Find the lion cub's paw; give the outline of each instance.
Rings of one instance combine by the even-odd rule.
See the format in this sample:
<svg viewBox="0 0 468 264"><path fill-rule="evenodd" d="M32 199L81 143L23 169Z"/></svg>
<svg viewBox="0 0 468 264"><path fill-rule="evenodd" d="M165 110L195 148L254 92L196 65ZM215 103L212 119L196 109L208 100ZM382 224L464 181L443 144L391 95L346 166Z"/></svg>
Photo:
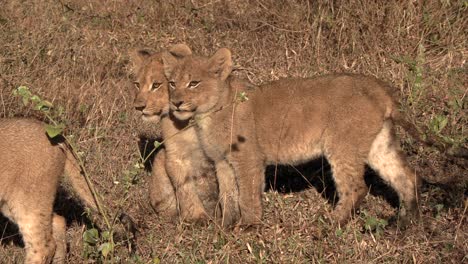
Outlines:
<svg viewBox="0 0 468 264"><path fill-rule="evenodd" d="M412 224L416 223L419 219L419 214L418 210L414 208L410 208L410 210L406 210L406 208L402 208L397 216L397 217L396 221L398 229L404 230L406 229Z"/></svg>
<svg viewBox="0 0 468 264"><path fill-rule="evenodd" d="M261 227L261 223L251 224L247 224L239 223L234 226L233 227L233 231L236 233L242 233L240 232L249 233L258 232Z"/></svg>
<svg viewBox="0 0 468 264"><path fill-rule="evenodd" d="M200 224L208 222L210 218L207 213L203 210L196 210L198 211L193 211L189 213L181 215L181 219L183 222L190 223Z"/></svg>

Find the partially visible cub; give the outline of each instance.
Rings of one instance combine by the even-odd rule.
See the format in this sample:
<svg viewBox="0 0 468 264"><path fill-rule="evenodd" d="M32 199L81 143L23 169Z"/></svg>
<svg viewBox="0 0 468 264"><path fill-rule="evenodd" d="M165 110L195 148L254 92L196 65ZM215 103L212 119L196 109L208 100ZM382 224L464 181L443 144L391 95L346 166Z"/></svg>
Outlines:
<svg viewBox="0 0 468 264"><path fill-rule="evenodd" d="M400 150L394 130L394 122L398 115L398 110L388 92L385 84L375 78L357 75L337 74L304 79L284 79L265 84L255 89L249 89L249 84L230 75L232 68L231 52L227 49L220 49L210 58L189 55L182 58L169 52L163 55L166 76L169 82L170 106L173 115L184 123L193 118L196 125L196 132L206 155L215 162L222 201L225 225L231 225L240 218L242 224L259 224L262 216L262 196L265 178L265 166L269 164L299 164L324 155L330 163L339 198L334 214L337 222L344 223L368 192L364 179L364 169L366 163L379 173L397 192L405 210L400 211L401 220L408 220L417 213L417 200L418 177L412 172Z"/></svg>
<svg viewBox="0 0 468 264"><path fill-rule="evenodd" d="M49 139L46 134L44 124L35 119L0 119L0 212L17 224L22 235L26 251L25 263L65 263L66 253L66 223L64 218L53 212L53 205L60 178L64 174L81 200L91 209L98 210L88 185L74 156L64 144Z"/></svg>
<svg viewBox="0 0 468 264"><path fill-rule="evenodd" d="M200 146L193 127L188 122L179 121L168 113L169 100L168 95L167 81L164 75L161 54L142 50L136 50L130 54L136 76L135 84L138 90L134 105L136 109L142 113L142 122L156 126L161 125L164 147L156 153L152 167L152 175L149 188L152 207L162 215L171 218L179 214L181 220L189 222L202 221L215 214L218 201L218 188L213 164L205 156ZM192 52L184 45L180 45L173 48L174 54L179 54L189 55L185 52Z"/></svg>

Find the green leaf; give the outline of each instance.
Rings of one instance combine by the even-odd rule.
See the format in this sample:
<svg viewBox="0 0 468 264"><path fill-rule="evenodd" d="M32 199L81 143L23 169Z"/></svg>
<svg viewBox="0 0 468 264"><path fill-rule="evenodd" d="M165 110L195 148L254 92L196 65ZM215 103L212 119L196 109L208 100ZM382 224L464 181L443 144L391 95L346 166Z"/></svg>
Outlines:
<svg viewBox="0 0 468 264"><path fill-rule="evenodd" d="M28 87L24 86L21 86L16 89L19 95L23 97L26 96L29 98L30 96L31 98L31 93Z"/></svg>
<svg viewBox="0 0 468 264"><path fill-rule="evenodd" d="M439 121L439 132L443 130L446 126L448 122L448 118L445 116L441 116L440 120Z"/></svg>
<svg viewBox="0 0 468 264"><path fill-rule="evenodd" d="M380 226L385 227L388 225L388 221L384 219L381 219L380 222Z"/></svg>
<svg viewBox="0 0 468 264"><path fill-rule="evenodd" d="M343 229L336 229L335 231L335 235L338 237L342 237L344 233Z"/></svg>
<svg viewBox="0 0 468 264"><path fill-rule="evenodd" d="M35 110L36 110L44 112L48 112L50 108L43 104L45 103L42 102L38 102L40 103L36 104L35 108L34 106Z"/></svg>
<svg viewBox="0 0 468 264"><path fill-rule="evenodd" d="M20 86L13 91L13 95L22 97L22 101L25 106L28 105L29 101L32 96L31 92L30 92L28 87L24 86Z"/></svg>
<svg viewBox="0 0 468 264"><path fill-rule="evenodd" d="M98 242L99 238L99 237L97 229L93 228L88 230L83 233L83 240L86 244L90 245L94 245Z"/></svg>
<svg viewBox="0 0 468 264"><path fill-rule="evenodd" d="M49 108L53 108L53 104L49 101L45 100L42 100L42 102L44 106Z"/></svg>
<svg viewBox="0 0 468 264"><path fill-rule="evenodd" d="M47 124L45 128L46 130L47 135L51 138L54 138L62 133L65 127L65 126L62 122L61 124L55 125L53 125Z"/></svg>
<svg viewBox="0 0 468 264"><path fill-rule="evenodd" d="M108 240L110 237L110 232L109 231L105 231L101 233L101 235L103 239L104 240Z"/></svg>
<svg viewBox="0 0 468 264"><path fill-rule="evenodd" d="M158 141L154 141L154 145L155 149L158 149L162 144L162 143Z"/></svg>
<svg viewBox="0 0 468 264"><path fill-rule="evenodd" d="M436 115L431 121L432 128L434 132L438 134L445 128L448 123L448 119L446 116L442 115Z"/></svg>
<svg viewBox="0 0 468 264"><path fill-rule="evenodd" d="M160 264L161 261L160 260L158 257L154 257L153 260L153 264Z"/></svg>
<svg viewBox="0 0 468 264"><path fill-rule="evenodd" d="M26 97L22 97L22 101L24 106L27 106L29 102L29 99Z"/></svg>
<svg viewBox="0 0 468 264"><path fill-rule="evenodd" d="M99 248L98 249L102 254L105 257L107 257L109 253L113 250L113 245L111 243L107 242L102 244L101 244Z"/></svg>
<svg viewBox="0 0 468 264"><path fill-rule="evenodd" d="M249 100L249 99L246 92L240 92L238 95L238 99L240 102L244 102Z"/></svg>
<svg viewBox="0 0 468 264"><path fill-rule="evenodd" d="M368 217L366 220L365 224L365 228L370 231L374 230L377 226L378 223L376 218L372 217Z"/></svg>
<svg viewBox="0 0 468 264"><path fill-rule="evenodd" d="M42 101L40 97L36 95L34 95L30 97L30 100L35 103L40 103Z"/></svg>

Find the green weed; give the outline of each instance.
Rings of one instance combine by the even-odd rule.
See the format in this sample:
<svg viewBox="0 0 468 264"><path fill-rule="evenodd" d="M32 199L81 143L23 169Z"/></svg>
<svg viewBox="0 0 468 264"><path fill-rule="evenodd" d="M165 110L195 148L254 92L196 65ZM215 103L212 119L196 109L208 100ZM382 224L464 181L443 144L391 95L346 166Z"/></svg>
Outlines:
<svg viewBox="0 0 468 264"><path fill-rule="evenodd" d="M409 105L413 106L417 105L418 101L424 94L426 85L424 81L424 69L423 65L425 62L425 48L421 43L418 47L418 52L416 58L412 58L408 56L390 56L396 62L405 64L408 68L409 71L406 77L406 81L410 86L410 93L407 99Z"/></svg>
<svg viewBox="0 0 468 264"><path fill-rule="evenodd" d="M111 232L107 231L102 232L99 235L98 229L93 228L86 230L83 234L83 238L84 246L83 257L87 259L93 259L98 260L101 262L105 262L114 250L114 243L111 243Z"/></svg>
<svg viewBox="0 0 468 264"><path fill-rule="evenodd" d="M435 218L439 219L441 217L441 213L444 208L444 205L442 204L436 204L434 207L435 211L434 209L435 213Z"/></svg>
<svg viewBox="0 0 468 264"><path fill-rule="evenodd" d="M364 229L367 233L368 232L378 238L384 233L385 229L385 228L388 224L388 221L384 219L380 219L370 215L365 211L362 211L361 216L361 218L365 221L364 225Z"/></svg>

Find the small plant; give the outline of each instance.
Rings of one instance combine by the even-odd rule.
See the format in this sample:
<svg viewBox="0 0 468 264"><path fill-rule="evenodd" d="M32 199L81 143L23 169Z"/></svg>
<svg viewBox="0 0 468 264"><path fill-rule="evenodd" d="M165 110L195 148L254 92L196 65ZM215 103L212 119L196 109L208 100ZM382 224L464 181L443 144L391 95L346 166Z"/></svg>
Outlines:
<svg viewBox="0 0 468 264"><path fill-rule="evenodd" d="M249 99L246 92L239 92L238 95L237 100L240 102L244 102L249 100Z"/></svg>
<svg viewBox="0 0 468 264"><path fill-rule="evenodd" d="M335 231L335 235L340 238L343 237L344 233L345 233L343 229L341 228L337 228Z"/></svg>
<svg viewBox="0 0 468 264"><path fill-rule="evenodd" d="M436 204L434 208L435 210L435 218L439 219L441 217L441 213L444 207L444 205L442 204Z"/></svg>
<svg viewBox="0 0 468 264"><path fill-rule="evenodd" d="M114 244L110 242L111 240L111 232L105 231L100 234L96 228L92 228L87 230L83 233L84 251L84 257L87 259L100 259L104 261L114 249Z"/></svg>
<svg viewBox="0 0 468 264"><path fill-rule="evenodd" d="M364 226L365 231L366 231L378 238L384 233L385 228L388 224L388 223L385 219L381 219L374 217L370 215L365 211L363 211L362 214L362 219L365 221Z"/></svg>
<svg viewBox="0 0 468 264"><path fill-rule="evenodd" d="M396 62L405 64L408 68L409 72L406 78L411 87L410 93L408 97L408 103L413 106L417 104L417 103L421 97L425 92L424 73L424 69L423 65L425 62L425 48L421 43L418 47L418 52L416 58L412 58L407 56L403 56L399 57L395 56L390 57Z"/></svg>
<svg viewBox="0 0 468 264"><path fill-rule="evenodd" d="M442 130L445 128L448 123L448 119L447 116L441 115L437 115L433 118L432 119L430 125L432 131L436 134L440 135Z"/></svg>
<svg viewBox="0 0 468 264"><path fill-rule="evenodd" d="M21 86L13 91L13 95L17 96L22 98L22 101L25 106L31 104L34 110L37 110L44 114L44 116L53 124L48 124L45 129L47 134L50 138L54 138L62 133L65 127L65 123L58 122L56 117L62 117L63 113L63 108L55 108L51 102L42 99L38 96L32 94L28 87L24 86Z"/></svg>

